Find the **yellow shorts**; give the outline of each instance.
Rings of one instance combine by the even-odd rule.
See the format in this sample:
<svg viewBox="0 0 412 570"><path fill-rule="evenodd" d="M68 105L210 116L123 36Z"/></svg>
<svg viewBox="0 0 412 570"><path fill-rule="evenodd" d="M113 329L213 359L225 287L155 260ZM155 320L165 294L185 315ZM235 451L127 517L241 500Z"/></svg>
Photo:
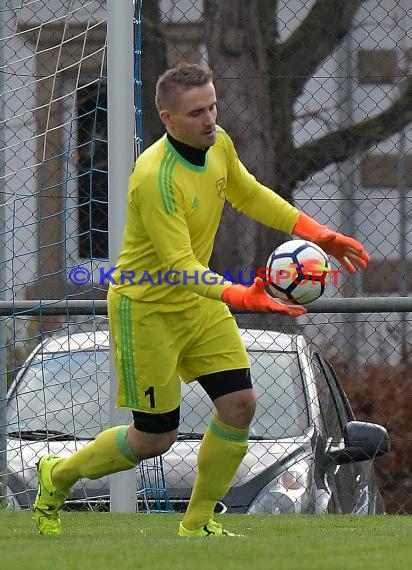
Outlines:
<svg viewBox="0 0 412 570"><path fill-rule="evenodd" d="M183 311L161 312L157 304L137 302L110 289L107 297L111 339L113 346L118 379L117 406L155 414L170 412L180 406L181 396L180 381L190 382L200 376L216 372L250 367L249 359L240 336L236 321L225 304L201 296L195 305Z"/></svg>

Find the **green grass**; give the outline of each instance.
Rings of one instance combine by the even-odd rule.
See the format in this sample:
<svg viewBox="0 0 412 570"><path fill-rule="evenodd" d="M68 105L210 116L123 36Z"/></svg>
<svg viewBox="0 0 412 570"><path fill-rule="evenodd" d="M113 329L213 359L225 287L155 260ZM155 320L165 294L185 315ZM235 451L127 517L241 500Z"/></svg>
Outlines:
<svg viewBox="0 0 412 570"><path fill-rule="evenodd" d="M63 532L59 537L40 536L35 530L29 512L0 511L0 568L16 570L87 570L95 568L99 570L207 570L273 570L323 570L405 569L410 567L412 556L412 517L387 515L372 517L330 516L264 516L224 515L216 518L228 529L245 534L245 538L197 539L186 540L175 536L180 516L175 514L62 513Z"/></svg>

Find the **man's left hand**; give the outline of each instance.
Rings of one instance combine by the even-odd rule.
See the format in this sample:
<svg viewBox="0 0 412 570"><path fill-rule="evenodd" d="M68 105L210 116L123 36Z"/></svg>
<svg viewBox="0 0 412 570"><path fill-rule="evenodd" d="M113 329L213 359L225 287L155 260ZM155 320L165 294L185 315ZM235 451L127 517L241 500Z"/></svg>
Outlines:
<svg viewBox="0 0 412 570"><path fill-rule="evenodd" d="M334 231L330 230L327 226L320 224L301 211L293 230L293 234L304 239L309 240L318 245L329 255L335 257L349 272L354 273L356 268L365 269L370 261L370 256L362 245L356 240Z"/></svg>
<svg viewBox="0 0 412 570"><path fill-rule="evenodd" d="M330 230L326 230L318 235L314 243L318 244L327 254L336 258L349 272L354 273L358 267L365 270L370 260L370 256L360 243L354 239Z"/></svg>

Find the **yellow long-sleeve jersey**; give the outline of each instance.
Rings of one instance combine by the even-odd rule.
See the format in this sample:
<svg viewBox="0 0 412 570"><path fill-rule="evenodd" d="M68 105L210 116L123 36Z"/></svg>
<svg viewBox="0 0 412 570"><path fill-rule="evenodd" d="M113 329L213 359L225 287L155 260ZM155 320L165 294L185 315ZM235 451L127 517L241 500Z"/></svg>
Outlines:
<svg viewBox="0 0 412 570"><path fill-rule="evenodd" d="M231 139L225 131L218 127L215 144L208 150L204 166L195 166L179 155L165 135L141 154L137 160L129 181L128 208L122 246L116 269L113 273L111 285L116 291L138 301L156 303L158 310L180 310L196 302L198 295L220 300L222 292L230 284L224 278L213 273L208 267L225 200L229 201L233 207L261 223L290 234L299 214L298 210L268 188L259 183L240 162Z"/></svg>

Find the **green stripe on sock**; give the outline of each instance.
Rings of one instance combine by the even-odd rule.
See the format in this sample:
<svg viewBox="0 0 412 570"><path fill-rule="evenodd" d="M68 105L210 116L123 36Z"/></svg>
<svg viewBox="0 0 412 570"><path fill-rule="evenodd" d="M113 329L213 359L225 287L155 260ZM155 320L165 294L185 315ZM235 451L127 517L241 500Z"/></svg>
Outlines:
<svg viewBox="0 0 412 570"><path fill-rule="evenodd" d="M248 441L249 430L232 427L224 424L215 417L213 417L210 423L209 427L212 432L217 436L223 439L234 442L243 443Z"/></svg>
<svg viewBox="0 0 412 570"><path fill-rule="evenodd" d="M133 301L125 296L121 296L120 305L120 318L121 354L121 364L123 379L125 390L126 405L132 408L139 408L139 403L137 388L137 383L133 337L132 319L131 317Z"/></svg>
<svg viewBox="0 0 412 570"><path fill-rule="evenodd" d="M122 455L129 461L134 464L138 463L140 460L135 455L133 451L130 446L127 436L127 432L128 426L121 426L118 431L116 435L116 443L119 450Z"/></svg>

